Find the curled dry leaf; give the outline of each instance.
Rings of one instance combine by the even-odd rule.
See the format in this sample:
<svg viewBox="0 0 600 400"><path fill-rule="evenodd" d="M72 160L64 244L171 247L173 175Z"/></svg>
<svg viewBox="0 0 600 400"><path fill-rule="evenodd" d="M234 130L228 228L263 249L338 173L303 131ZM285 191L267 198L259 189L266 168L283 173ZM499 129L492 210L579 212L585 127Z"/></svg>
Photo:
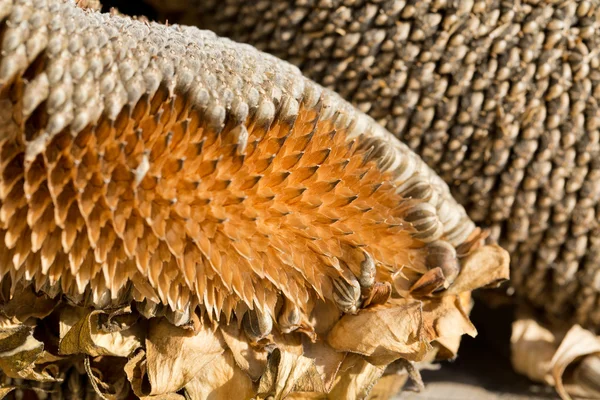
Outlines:
<svg viewBox="0 0 600 400"><path fill-rule="evenodd" d="M315 332L319 335L326 335L341 317L341 313L335 304L331 301L317 300L310 317L310 323L314 328Z"/></svg>
<svg viewBox="0 0 600 400"><path fill-rule="evenodd" d="M24 322L30 318L43 318L49 315L57 305L57 301L55 299L51 299L44 294L35 294L31 287L25 289L16 291L15 295L7 302L1 305L0 306L0 312L7 317L14 317L19 321Z"/></svg>
<svg viewBox="0 0 600 400"><path fill-rule="evenodd" d="M385 367L379 367L371 364L358 354L348 354L344 360L337 375L332 388L329 394L329 398L334 399L355 399L360 400L366 398L377 381L384 373Z"/></svg>
<svg viewBox="0 0 600 400"><path fill-rule="evenodd" d="M517 372L526 376L535 381L543 382L554 385L554 380L547 374L550 369L550 363L558 345L556 342L556 333L538 323L534 318L520 317L512 324L511 349L511 359L513 367Z"/></svg>
<svg viewBox="0 0 600 400"><path fill-rule="evenodd" d="M41 382L52 382L56 381L57 368L50 363L58 360L44 351L44 344L33 337L33 328L5 318L0 318L0 371L8 377L12 378L29 379Z"/></svg>
<svg viewBox="0 0 600 400"><path fill-rule="evenodd" d="M534 319L524 316L513 323L513 333L511 338L512 362L516 371L525 375L533 380L546 383L555 387L562 399L567 400L573 398L598 398L599 393L597 383L593 381L597 374L595 361L600 354L600 337L578 325L571 326L563 325L557 326L549 324L545 325Z"/></svg>
<svg viewBox="0 0 600 400"><path fill-rule="evenodd" d="M508 252L495 244L491 244L475 249L461 261L461 272L452 285L448 289L445 294L458 294L471 291L478 288L496 285L504 281L509 279L510 275L509 265L510 259Z"/></svg>
<svg viewBox="0 0 600 400"><path fill-rule="evenodd" d="M140 398L149 393L150 389L146 384L148 380L144 381L146 377L147 368L146 354L144 350L139 350L134 356L130 358L124 368L127 378L131 385L133 392Z"/></svg>
<svg viewBox="0 0 600 400"><path fill-rule="evenodd" d="M88 312L82 309L68 308L64 308L61 312L60 316L61 338L59 349L60 354L66 355L83 353L94 357L104 355L122 357L127 357L142 345L143 337L142 326L138 324L131 328L112 332L106 332L103 330L99 320L100 316L106 314L99 310Z"/></svg>
<svg viewBox="0 0 600 400"><path fill-rule="evenodd" d="M256 349L252 347L245 337L241 329L235 323L231 323L227 325L221 325L220 330L226 344L229 348L238 367L247 374L253 381L257 381L266 370L268 353L265 349Z"/></svg>
<svg viewBox="0 0 600 400"><path fill-rule="evenodd" d="M551 361L551 373L556 385L557 391L563 399L570 399L569 392L577 396L581 396L591 398L597 398L599 392L590 390L585 386L581 385L565 376L565 372L568 367L585 356L600 355L600 338L591 332L578 325L574 325L567 333L553 357Z"/></svg>
<svg viewBox="0 0 600 400"><path fill-rule="evenodd" d="M357 353L365 356L398 358L402 357L412 360L419 359L428 349L427 338L422 336L423 318L422 303L416 300L394 299L385 305L363 310L358 315L344 315L331 330L328 336L328 343L338 351Z"/></svg>
<svg viewBox="0 0 600 400"><path fill-rule="evenodd" d="M292 352L279 349L276 349L270 354L266 371L261 378L259 383L258 394L264 397L272 396L276 400L283 399L293 392L324 392L323 383L319 374L316 369L313 359Z"/></svg>
<svg viewBox="0 0 600 400"><path fill-rule="evenodd" d="M462 329L467 334L473 337L477 333L475 328L468 317L470 313L473 303L470 292L464 292L457 296L452 305L447 302L445 303L449 308L448 313L456 315L457 324L462 325ZM434 341L437 347L436 358L440 360L456 359L462 338L462 335L450 335L450 331L442 329L445 333Z"/></svg>
<svg viewBox="0 0 600 400"><path fill-rule="evenodd" d="M201 325L198 332L188 330L173 326L165 318L150 320L146 342L146 371L151 389L149 395L161 395L176 392L182 388L196 376L202 369L206 365L212 361L224 351L224 342L219 332L214 330L210 325Z"/></svg>
<svg viewBox="0 0 600 400"><path fill-rule="evenodd" d="M472 337L477 336L477 331L472 323L463 307L461 300L458 296L446 296L439 299L432 299L423 302L423 310L424 330L426 337L430 340L440 341L459 338L466 334Z"/></svg>
<svg viewBox="0 0 600 400"><path fill-rule="evenodd" d="M369 399L376 400L393 398L391 397L395 396L402 389L406 382L408 378L408 374L405 372L397 372L399 373L387 374L381 377L376 383L372 389L369 394Z"/></svg>
<svg viewBox="0 0 600 400"><path fill-rule="evenodd" d="M196 377L185 385L185 393L187 398L191 400L200 399L222 400L237 399L249 399L253 397L254 391L252 381L249 376L237 367L234 357L231 351L227 351L219 355L199 372Z"/></svg>
<svg viewBox="0 0 600 400"><path fill-rule="evenodd" d="M581 361L576 367L573 373L573 378L574 384L579 386L588 397L596 398L600 398L600 354L589 355L584 356Z"/></svg>
<svg viewBox="0 0 600 400"><path fill-rule="evenodd" d="M295 392L290 394L290 395L286 397L286 400L328 400L331 398L326 394L322 393L310 392Z"/></svg>
<svg viewBox="0 0 600 400"><path fill-rule="evenodd" d="M422 301L414 300L396 299L391 301L387 305L364 310L356 316L346 315L337 323L328 336L328 342L335 350L357 353L369 357L369 361L377 365L387 364L397 359L402 358L412 361L420 361L430 349L433 341L440 340L442 344L448 341L457 341L464 333L474 337L477 333L462 306L460 299L455 296L447 296L439 299L430 299Z"/></svg>
<svg viewBox="0 0 600 400"><path fill-rule="evenodd" d="M316 369L320 376L326 392L330 390L337 373L347 353L337 351L324 341L320 339L314 342L310 341L306 336L302 338L304 355L309 358L314 359Z"/></svg>
<svg viewBox="0 0 600 400"><path fill-rule="evenodd" d="M17 388L16 386L7 386L3 387L0 387L0 399L4 399L5 397L6 396Z"/></svg>

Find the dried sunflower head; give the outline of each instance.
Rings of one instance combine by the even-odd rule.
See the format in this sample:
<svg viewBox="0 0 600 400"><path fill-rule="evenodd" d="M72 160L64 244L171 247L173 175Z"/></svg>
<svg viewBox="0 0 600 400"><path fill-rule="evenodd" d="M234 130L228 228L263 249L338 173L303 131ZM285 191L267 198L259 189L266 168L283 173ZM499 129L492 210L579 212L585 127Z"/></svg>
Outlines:
<svg viewBox="0 0 600 400"><path fill-rule="evenodd" d="M330 393L330 397L365 397L388 364L401 358L412 361L433 357L440 348L453 355L461 334L475 332L467 317L471 290L507 276L507 255L496 246L481 246L481 234L450 195L447 187L419 158L379 126L334 94L304 78L296 68L254 49L193 28L152 24L86 10L59 0L25 0L18 3L0 2L0 18L3 34L0 71L0 271L3 295L0 365L12 388L52 391L59 397L76 397L84 392L117 399L133 395L144 398L229 398L233 395L282 398L296 392ZM452 250L461 245L471 249L463 254Z"/></svg>
<svg viewBox="0 0 600 400"><path fill-rule="evenodd" d="M593 334L600 332L600 259L599 200L600 159L599 134L600 9L597 1L432 1L364 0L298 1L192 0L185 2L147 0L170 21L193 24L256 47L299 66L306 76L335 91L375 119L417 152L450 186L457 201L466 208L472 220L489 228L492 237L511 253L513 272L512 291L521 307L526 303L544 311L535 317L538 324L558 325L558 331L581 324ZM418 285L424 290L436 285L435 275ZM528 355L517 343L513 351ZM583 372L598 363L585 362ZM525 348L535 340L523 339ZM554 385L557 379L544 380ZM540 374L527 374L538 379Z"/></svg>
<svg viewBox="0 0 600 400"><path fill-rule="evenodd" d="M425 1L369 0L294 1L194 0L184 2L146 0L169 20L196 25L250 45L296 64L306 76L331 89L378 121L423 158L450 186L455 197L475 222L490 229L491 236L510 252L513 262L513 283L516 295L546 312L546 316L576 323L592 330L600 330L600 298L598 266L600 252L598 218L600 160L598 105L598 73L600 69L600 9L596 1L525 1L504 3L500 1Z"/></svg>

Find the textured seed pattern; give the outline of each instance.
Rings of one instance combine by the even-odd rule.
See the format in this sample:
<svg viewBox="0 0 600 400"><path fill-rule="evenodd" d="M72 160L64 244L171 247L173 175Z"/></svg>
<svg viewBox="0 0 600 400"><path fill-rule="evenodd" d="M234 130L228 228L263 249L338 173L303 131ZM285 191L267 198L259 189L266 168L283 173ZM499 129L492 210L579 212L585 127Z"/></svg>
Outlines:
<svg viewBox="0 0 600 400"><path fill-rule="evenodd" d="M240 302L261 309L245 329L257 340L269 333L280 293L303 310L316 296L333 299L338 280L351 269L359 271L366 258L385 276L405 267L424 274L424 244L441 239L457 247L473 233L474 225L451 197L447 186L411 151L371 120L335 95L304 78L294 66L196 28L169 27L86 11L60 1L0 1L0 5L2 28L0 68L0 275L11 281L12 291L29 282L50 295L65 294L74 302L103 307L135 301L148 301L139 312L158 316L161 305L168 305L167 316L177 326L189 320L189 310L201 305L213 317L230 316Z"/></svg>
<svg viewBox="0 0 600 400"><path fill-rule="evenodd" d="M236 40L246 42L298 65L306 75L334 90L381 123L416 151L451 187L454 195L476 222L492 229L492 237L512 253L512 279L518 293L557 317L573 316L576 322L600 328L600 233L598 225L600 186L599 129L600 71L600 12L597 1L547 0L503 1L493 0L466 1L426 0L311 0L285 1L198 0L179 16L176 8L170 9L170 20L195 23Z"/></svg>

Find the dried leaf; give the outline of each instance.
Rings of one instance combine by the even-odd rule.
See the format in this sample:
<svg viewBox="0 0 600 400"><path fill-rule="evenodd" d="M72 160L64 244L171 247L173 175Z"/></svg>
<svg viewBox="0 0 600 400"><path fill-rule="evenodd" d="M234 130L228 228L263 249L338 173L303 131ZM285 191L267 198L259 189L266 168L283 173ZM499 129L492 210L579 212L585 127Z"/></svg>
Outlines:
<svg viewBox="0 0 600 400"><path fill-rule="evenodd" d="M224 341L231 350L236 363L242 370L248 374L253 381L257 381L262 375L265 370L267 363L268 352L265 350L254 349L248 342L241 329L234 323L221 326L220 328Z"/></svg>
<svg viewBox="0 0 600 400"><path fill-rule="evenodd" d="M31 334L31 327L22 324L15 320L0 316L0 352L4 352L11 351L23 344Z"/></svg>
<svg viewBox="0 0 600 400"><path fill-rule="evenodd" d="M87 356L83 360L84 369L87 375L88 381L96 393L102 398L109 400L122 400L128 398L131 391L129 382L123 374L124 368L127 362L127 358L119 357L101 356L93 359Z"/></svg>
<svg viewBox="0 0 600 400"><path fill-rule="evenodd" d="M437 339L434 344L437 348L437 354L439 360L452 360L456 358L462 339L462 337L445 337Z"/></svg>
<svg viewBox="0 0 600 400"><path fill-rule="evenodd" d="M439 299L431 299L423 302L423 309L424 331L428 340L435 340L439 341L450 340L458 338L465 334L474 337L478 334L476 330L462 306L461 299L457 296L446 296Z"/></svg>
<svg viewBox="0 0 600 400"><path fill-rule="evenodd" d="M510 275L509 266L510 259L508 252L497 245L493 244L477 248L462 260L460 273L452 285L442 295L455 294L471 291L483 287L495 285L508 279Z"/></svg>
<svg viewBox="0 0 600 400"><path fill-rule="evenodd" d="M376 383L370 393L368 398L371 400L386 400L391 398L398 394L401 390L407 381L408 376L405 372L403 373L398 373L386 375L382 376Z"/></svg>
<svg viewBox="0 0 600 400"><path fill-rule="evenodd" d="M314 360L316 369L320 376L326 392L330 390L337 373L347 353L336 351L323 340L318 340L314 343L303 336L303 342L304 354L305 356Z"/></svg>
<svg viewBox="0 0 600 400"><path fill-rule="evenodd" d="M435 340L448 341L456 340L464 334L475 336L477 332L462 307L460 299L456 296L447 296L439 299L429 299L422 301L403 299L397 299L390 301L387 305L363 310L358 315L345 315L331 331L328 337L329 344L336 350L357 353L368 357L368 361L375 365L381 365L388 364L399 358L404 358L411 361L420 361L431 348L430 343Z"/></svg>
<svg viewBox="0 0 600 400"><path fill-rule="evenodd" d="M60 318L60 329L61 339L59 347L59 352L64 355L85 353L93 357L104 355L123 357L127 357L134 351L142 345L143 335L141 331L141 326L137 325L131 328L116 332L104 332L99 323L99 315L106 314L99 310L88 312L71 308L66 308L61 311Z"/></svg>
<svg viewBox="0 0 600 400"><path fill-rule="evenodd" d="M564 381L564 374L567 367L582 357L593 354L600 355L600 338L587 330L578 325L574 325L568 332L558 348L551 361L551 373L555 383L557 391L563 399L570 399L568 392L575 392L572 394L578 394L593 398L597 396L597 393L591 393L587 391L582 387L568 387Z"/></svg>
<svg viewBox="0 0 600 400"><path fill-rule="evenodd" d="M552 358L558 346L555 335L551 330L541 325L532 318L519 318L512 324L511 349L511 359L513 367L515 371L524 375L535 381L544 382L554 386L554 379L549 379L548 372L550 368Z"/></svg>
<svg viewBox="0 0 600 400"><path fill-rule="evenodd" d="M14 386L10 386L8 387L0 387L0 400L5 398L5 396L6 396L14 390L17 388Z"/></svg>
<svg viewBox="0 0 600 400"><path fill-rule="evenodd" d="M337 351L358 353L366 356L383 357L392 357L391 361L401 357L413 360L420 359L428 348L427 339L422 336L423 317L421 301L398 299L390 301L387 305L362 310L356 315L344 315L340 320L331 330L328 336L328 343Z"/></svg>
<svg viewBox="0 0 600 400"><path fill-rule="evenodd" d="M577 387L578 391L572 390L574 396L580 395L584 397L595 398L600 398L600 354L589 355L584 356L575 368L572 375L573 386Z"/></svg>
<svg viewBox="0 0 600 400"><path fill-rule="evenodd" d="M406 298L410 298L411 296L410 290L415 283L421 278L423 274L414 270L407 268L397 270L391 277L392 281L396 293L398 293L401 297Z"/></svg>
<svg viewBox="0 0 600 400"><path fill-rule="evenodd" d="M139 313L133 313L130 306L126 306L110 312L109 314L104 313L99 315L98 324L103 332L116 332L126 330L130 328L136 324L139 318Z"/></svg>
<svg viewBox="0 0 600 400"><path fill-rule="evenodd" d="M348 354L340 368L332 389L329 393L329 399L356 399L358 400L367 398L374 385L384 372L385 367L378 367L368 363L362 356L355 354Z"/></svg>
<svg viewBox="0 0 600 400"><path fill-rule="evenodd" d="M578 398L598 398L598 389L596 379L597 373L593 362L600 354L600 337L578 325L544 325L534 319L524 315L513 323L513 331L511 339L512 363L517 372L524 374L533 380L543 382L555 387L560 396L566 400L574 396Z"/></svg>
<svg viewBox="0 0 600 400"><path fill-rule="evenodd" d="M144 350L140 350L132 357L128 361L124 368L127 378L131 385L132 389L137 396L141 398L149 394L150 389L144 380L146 376L147 369L146 368L147 361L146 360L146 354Z"/></svg>
<svg viewBox="0 0 600 400"><path fill-rule="evenodd" d="M329 301L318 300L315 305L311 314L310 323L314 328L317 335L326 335L342 316L337 306L333 302Z"/></svg>
<svg viewBox="0 0 600 400"><path fill-rule="evenodd" d="M44 344L33 337L33 328L26 325L21 324L16 320L3 317L0 317L0 369L7 377L36 380L42 382L55 382L58 371L56 366L47 364L57 361L57 358L44 351Z"/></svg>
<svg viewBox="0 0 600 400"><path fill-rule="evenodd" d="M287 400L329 400L330 398L327 394L323 393L311 392L293 392L284 399Z"/></svg>
<svg viewBox="0 0 600 400"><path fill-rule="evenodd" d="M0 312L1 312L8 317L14 317L19 321L24 322L30 318L43 318L49 315L54 309L58 303L58 301L45 295L36 295L31 287L23 290L17 291L11 300L0 306Z"/></svg>
<svg viewBox="0 0 600 400"><path fill-rule="evenodd" d="M267 368L259 383L258 394L266 396L271 395L276 400L286 398L291 392L302 392L306 391L321 392L325 391L324 386L317 371L313 360L303 356L287 351L278 348L273 351L269 357Z"/></svg>
<svg viewBox="0 0 600 400"><path fill-rule="evenodd" d="M227 351L222 354L217 356L210 364L205 366L196 377L185 385L185 391L187 399L205 399L218 400L241 399L251 399L254 395L254 391L251 379L242 370L237 367L232 352Z"/></svg>
<svg viewBox="0 0 600 400"><path fill-rule="evenodd" d="M456 358L462 339L462 334L457 336L442 336L435 340L435 344L437 348L436 357L439 360L448 360ZM462 318L464 333L468 334L472 336L476 335L477 333L469 318L468 317L471 311L473 304L471 292L463 292L457 296L455 305L459 311L463 318Z"/></svg>
<svg viewBox="0 0 600 400"><path fill-rule="evenodd" d="M34 364L36 360L40 357L43 351L43 343L35 339L31 333L22 344L12 349L0 353L0 370L9 377L16 378L25 378L25 375L32 375Z"/></svg>
<svg viewBox="0 0 600 400"><path fill-rule="evenodd" d="M224 344L220 333L213 330L211 326L201 325L197 333L181 328L176 327L163 318L150 320L146 343L146 371L151 387L150 395L159 395L177 392L189 382L196 377L203 367L212 361L224 351Z"/></svg>
<svg viewBox="0 0 600 400"><path fill-rule="evenodd" d="M185 400L184 397L175 393L171 393L158 395L149 395L150 389L150 385L148 381L146 366L147 364L145 350L140 350L128 361L124 368L125 373L135 395L141 400Z"/></svg>

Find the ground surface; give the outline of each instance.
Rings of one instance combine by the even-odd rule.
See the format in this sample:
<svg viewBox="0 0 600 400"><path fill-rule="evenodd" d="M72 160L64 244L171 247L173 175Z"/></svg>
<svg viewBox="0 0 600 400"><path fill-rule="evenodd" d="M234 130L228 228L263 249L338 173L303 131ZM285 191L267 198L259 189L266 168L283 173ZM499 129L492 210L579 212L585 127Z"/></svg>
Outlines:
<svg viewBox="0 0 600 400"><path fill-rule="evenodd" d="M513 313L510 308L491 310L484 306L479 302L472 312L472 318L479 331L478 337L474 339L468 338L464 339L459 352L459 357L453 362L442 363L442 368L436 371L423 371L422 375L426 386L425 392L417 393L406 391L399 396L398 400L545 400L558 400L559 398L553 389L536 384L513 372L509 359L510 354L509 345L511 321Z"/></svg>
<svg viewBox="0 0 600 400"><path fill-rule="evenodd" d="M554 390L531 382L513 372L507 359L502 357L495 362L486 361L494 352L477 340L465 340L459 358L453 363L444 363L439 371L424 371L422 375L427 387L422 393L405 392L398 397L399 400L466 400L470 399L479 400L550 400L559 399Z"/></svg>

